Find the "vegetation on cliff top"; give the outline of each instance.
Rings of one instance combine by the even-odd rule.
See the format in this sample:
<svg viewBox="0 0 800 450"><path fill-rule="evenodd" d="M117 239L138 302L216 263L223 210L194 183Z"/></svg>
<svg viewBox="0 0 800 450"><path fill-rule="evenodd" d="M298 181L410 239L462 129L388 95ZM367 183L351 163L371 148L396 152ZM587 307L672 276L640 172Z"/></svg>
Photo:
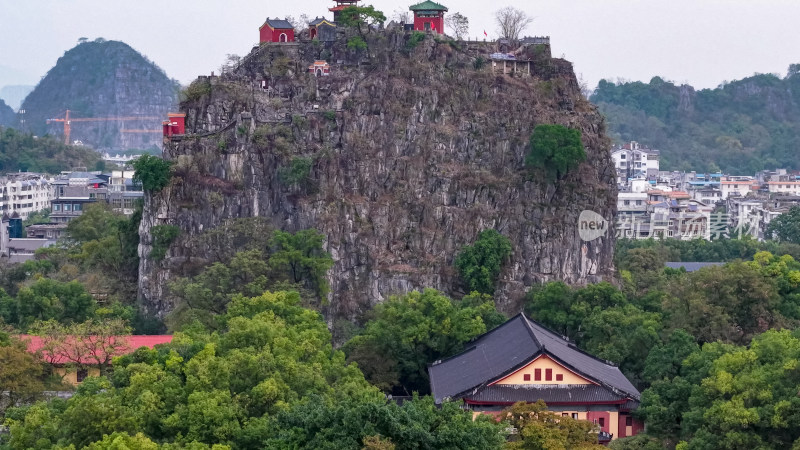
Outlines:
<svg viewBox="0 0 800 450"><path fill-rule="evenodd" d="M759 170L780 167L800 169L800 155L796 150L800 145L800 76L797 65L793 65L784 79L772 74L760 74L737 81L727 82L714 89L695 90L690 86L680 86L655 76L649 83L601 81L591 98L607 117L612 138L618 143L634 140L662 151L662 170L719 170L737 173L752 173Z"/></svg>

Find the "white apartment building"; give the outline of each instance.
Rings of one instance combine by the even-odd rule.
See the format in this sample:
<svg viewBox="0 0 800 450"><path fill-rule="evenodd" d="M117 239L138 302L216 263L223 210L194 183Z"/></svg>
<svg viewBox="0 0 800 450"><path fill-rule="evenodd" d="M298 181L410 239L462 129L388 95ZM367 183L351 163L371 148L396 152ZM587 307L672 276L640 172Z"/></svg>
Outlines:
<svg viewBox="0 0 800 450"><path fill-rule="evenodd" d="M16 212L23 219L27 219L31 213L50 207L50 202L52 199L53 191L49 182L43 175L32 173L10 173L0 179L0 211L11 215Z"/></svg>
<svg viewBox="0 0 800 450"><path fill-rule="evenodd" d="M722 200L726 200L730 196L740 196L744 197L753 192L757 192L760 188L760 184L752 177L742 177L730 176L720 182L720 188Z"/></svg>
<svg viewBox="0 0 800 450"><path fill-rule="evenodd" d="M789 194L796 195L800 194L800 181L772 181L768 183L769 191L772 195L774 193L781 194Z"/></svg>
<svg viewBox="0 0 800 450"><path fill-rule="evenodd" d="M113 170L109 182L109 192L119 192L133 190L129 188L133 187L133 179L135 174L135 170Z"/></svg>
<svg viewBox="0 0 800 450"><path fill-rule="evenodd" d="M657 177L660 165L660 152L657 150L641 147L637 141L631 141L630 143L618 148L612 150L612 156L618 177L618 182L625 183L628 179L638 177Z"/></svg>
<svg viewBox="0 0 800 450"><path fill-rule="evenodd" d="M643 213L647 212L648 202L648 194L645 192L618 192L617 208L619 213Z"/></svg>

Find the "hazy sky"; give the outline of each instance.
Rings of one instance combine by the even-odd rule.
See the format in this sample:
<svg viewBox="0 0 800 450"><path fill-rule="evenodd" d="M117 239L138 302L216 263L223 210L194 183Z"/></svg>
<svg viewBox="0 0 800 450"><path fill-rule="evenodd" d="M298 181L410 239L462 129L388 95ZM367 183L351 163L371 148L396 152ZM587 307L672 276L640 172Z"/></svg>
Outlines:
<svg viewBox="0 0 800 450"><path fill-rule="evenodd" d="M460 12L470 18L470 36L496 36L493 14L495 9L508 5L523 9L535 18L527 34L551 36L553 55L567 57L592 88L602 78L638 80L646 81L656 74L679 83L686 82L697 87L714 87L724 80L740 79L755 73L774 72L784 76L789 63L800 63L800 0L520 0L515 2L464 0L443 2L453 12ZM258 39L258 29L266 17L331 15L327 11L333 0L293 0L289 1L221 0L174 1L166 0L98 1L82 0L0 0L0 84L35 84L66 50L72 48L80 37L122 40L152 60L183 84L219 68L227 54L246 55ZM384 0L367 1L388 15L413 3Z"/></svg>

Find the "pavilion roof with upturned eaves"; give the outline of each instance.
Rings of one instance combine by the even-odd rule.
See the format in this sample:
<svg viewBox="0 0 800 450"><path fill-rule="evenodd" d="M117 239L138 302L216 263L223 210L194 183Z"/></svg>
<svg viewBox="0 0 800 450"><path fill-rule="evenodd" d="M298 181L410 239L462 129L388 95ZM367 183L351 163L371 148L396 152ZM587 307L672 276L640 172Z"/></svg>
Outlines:
<svg viewBox="0 0 800 450"><path fill-rule="evenodd" d="M337 3L337 6L330 8L329 7L329 11L334 12L342 11L344 9L348 7L355 6L357 6L357 3L362 0L334 0L335 3Z"/></svg>
<svg viewBox="0 0 800 450"><path fill-rule="evenodd" d="M412 5L409 9L412 11L448 11L448 8L442 5L432 1L428 0L418 4Z"/></svg>

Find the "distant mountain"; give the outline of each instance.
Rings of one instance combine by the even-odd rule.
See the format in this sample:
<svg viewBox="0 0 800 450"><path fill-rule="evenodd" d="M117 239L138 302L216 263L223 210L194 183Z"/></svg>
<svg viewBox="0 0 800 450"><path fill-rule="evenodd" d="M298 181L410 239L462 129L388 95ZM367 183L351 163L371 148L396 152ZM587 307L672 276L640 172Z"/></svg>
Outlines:
<svg viewBox="0 0 800 450"><path fill-rule="evenodd" d="M692 170L705 171L721 169L733 173L749 174L759 170L780 167L800 169L800 65L792 65L787 76L782 78L772 74L762 74L724 84L717 88L697 91L689 85L677 86L658 77L653 78L648 84L637 82L614 83L602 80L591 98L606 116L611 136L617 143L635 140L662 151L662 168L668 170Z"/></svg>
<svg viewBox="0 0 800 450"><path fill-rule="evenodd" d="M15 111L10 107L0 98L0 126L10 126L14 124L16 120Z"/></svg>
<svg viewBox="0 0 800 450"><path fill-rule="evenodd" d="M64 122L46 123L47 119L65 117L65 111L70 110L71 118L88 118L103 119L125 117L151 117L148 119L124 120L71 121L71 141L79 140L98 149L121 150L132 148L147 148L158 146L161 140L160 131L161 118L177 104L178 84L172 80L159 68L125 43L99 39L92 42L83 42L65 53L23 102L28 125L35 134L47 134L62 137L64 133ZM140 130L155 130L153 133L144 133ZM122 130L139 130L138 132L126 132Z"/></svg>
<svg viewBox="0 0 800 450"><path fill-rule="evenodd" d="M0 88L0 99L6 102L7 105L16 110L19 108L27 95L32 92L35 86L19 85L10 85Z"/></svg>

